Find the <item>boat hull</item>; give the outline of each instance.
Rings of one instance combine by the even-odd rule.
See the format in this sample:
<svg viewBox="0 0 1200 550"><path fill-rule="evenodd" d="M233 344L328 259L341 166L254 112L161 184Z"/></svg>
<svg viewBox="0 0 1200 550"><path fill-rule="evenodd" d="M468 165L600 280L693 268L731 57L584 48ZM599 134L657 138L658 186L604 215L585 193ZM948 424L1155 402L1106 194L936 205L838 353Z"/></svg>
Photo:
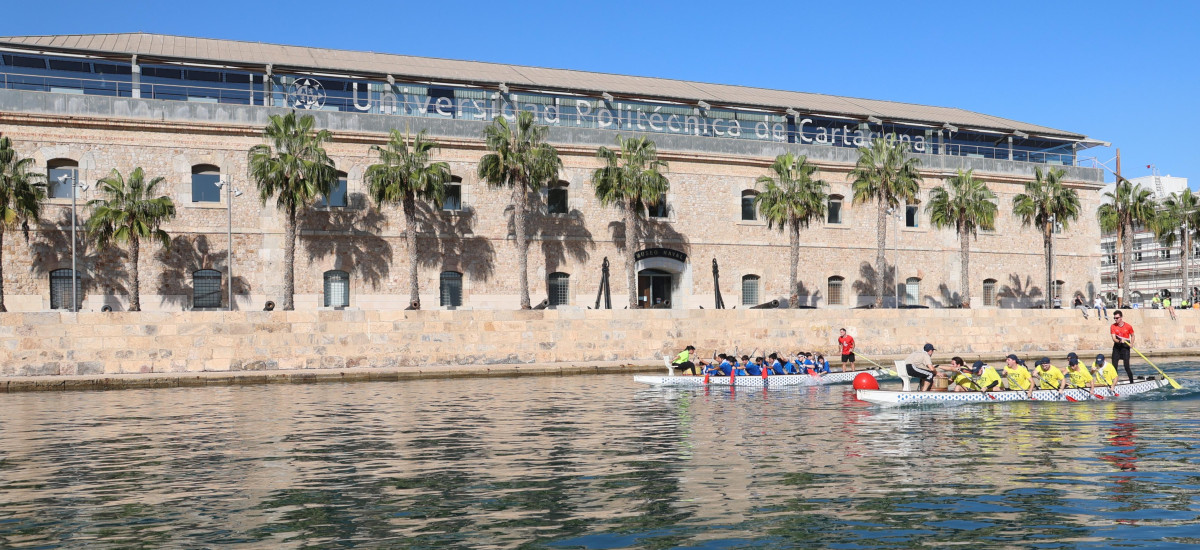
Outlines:
<svg viewBox="0 0 1200 550"><path fill-rule="evenodd" d="M761 376L738 376L733 378L733 385L737 387L771 387L827 385L852 382L856 375L865 372L877 378L888 375L890 371L875 369L869 370L841 373L830 373L818 376L808 375L772 375L764 380ZM635 382L658 386L681 387L705 387L704 376L660 376L638 375L633 377ZM730 376L710 376L707 386L730 386Z"/></svg>
<svg viewBox="0 0 1200 550"><path fill-rule="evenodd" d="M1007 391L983 393L979 392L913 392L870 390L857 390L857 396L859 400L886 406L926 405L933 404L954 404L1023 401L1031 401L1024 391ZM1117 396L1107 387L1097 387L1095 394L1107 399L1130 396L1158 389L1169 384L1164 380L1147 380L1131 383L1119 384L1115 387ZM1057 390L1034 390L1032 401L1069 401L1064 397L1060 397ZM1063 393L1079 402L1090 401L1101 401L1085 390L1068 389Z"/></svg>

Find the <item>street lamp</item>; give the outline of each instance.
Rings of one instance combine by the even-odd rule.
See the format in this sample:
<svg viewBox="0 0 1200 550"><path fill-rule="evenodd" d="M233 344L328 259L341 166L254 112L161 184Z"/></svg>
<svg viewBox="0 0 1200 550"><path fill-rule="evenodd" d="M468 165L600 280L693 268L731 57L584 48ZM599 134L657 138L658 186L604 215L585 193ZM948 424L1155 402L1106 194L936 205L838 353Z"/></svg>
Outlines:
<svg viewBox="0 0 1200 550"><path fill-rule="evenodd" d="M232 311L234 303L233 272L232 219L232 199L235 195L240 197L243 193L234 187L222 177L216 184L219 189L227 187L226 193L228 198L227 204L228 216L227 234L228 240L227 275L228 283L228 310Z"/></svg>
<svg viewBox="0 0 1200 550"><path fill-rule="evenodd" d="M74 314L78 312L78 299L77 292L79 281L77 270L76 247L76 229L77 223L76 218L77 194L77 190L82 190L86 191L89 186L85 183L80 183L76 177L72 177L72 173L66 173L58 177L60 184L67 185L69 180L71 186L72 206L71 229L71 251L72 265L71 310Z"/></svg>

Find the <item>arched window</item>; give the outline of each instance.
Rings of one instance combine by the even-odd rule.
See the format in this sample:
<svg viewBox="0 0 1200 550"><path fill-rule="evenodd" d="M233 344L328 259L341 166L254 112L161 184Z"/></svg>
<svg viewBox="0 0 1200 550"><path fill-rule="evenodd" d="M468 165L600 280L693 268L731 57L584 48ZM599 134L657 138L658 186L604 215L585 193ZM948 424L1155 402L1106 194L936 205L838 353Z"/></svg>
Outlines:
<svg viewBox="0 0 1200 550"><path fill-rule="evenodd" d="M910 201L906 204L905 213L905 226L909 228L915 228L919 227L920 216L919 215L920 201Z"/></svg>
<svg viewBox="0 0 1200 550"><path fill-rule="evenodd" d="M212 165L202 164L192 166L192 202L221 202L220 189L217 184L220 179L220 171L219 167Z"/></svg>
<svg viewBox="0 0 1200 550"><path fill-rule="evenodd" d="M71 305L72 291L71 287L72 269L57 269L50 272L50 306L52 310L71 309ZM83 293L80 278L76 275L75 280L76 304L74 309L77 311L82 303Z"/></svg>
<svg viewBox="0 0 1200 550"><path fill-rule="evenodd" d="M914 306L919 304L919 291L920 279L916 277L911 277L906 279L904 300L906 306Z"/></svg>
<svg viewBox="0 0 1200 550"><path fill-rule="evenodd" d="M843 223L842 213L842 209L844 197L841 195L829 195L827 209L827 223L832 224L839 224Z"/></svg>
<svg viewBox="0 0 1200 550"><path fill-rule="evenodd" d="M1061 302L1063 289L1065 284L1065 282L1061 280L1055 280L1053 283L1052 292L1053 302L1053 306L1058 307L1062 305Z"/></svg>
<svg viewBox="0 0 1200 550"><path fill-rule="evenodd" d="M339 270L331 270L324 273L324 307L343 308L349 306L349 277L347 272Z"/></svg>
<svg viewBox="0 0 1200 550"><path fill-rule="evenodd" d="M751 306L759 304L760 277L756 275L746 275L742 277L742 305L746 305Z"/></svg>
<svg viewBox="0 0 1200 550"><path fill-rule="evenodd" d="M838 276L832 276L828 278L827 287L828 305L844 305L843 290L844 277Z"/></svg>
<svg viewBox="0 0 1200 550"><path fill-rule="evenodd" d="M443 307L458 307L462 306L462 273L451 271L442 271L440 278L440 305Z"/></svg>
<svg viewBox="0 0 1200 550"><path fill-rule="evenodd" d="M204 268L193 273L193 309L214 308L220 308L222 303L222 273L218 271Z"/></svg>
<svg viewBox="0 0 1200 550"><path fill-rule="evenodd" d="M547 283L548 289L548 296L549 306L569 305L570 301L569 296L569 275L565 273L558 272L549 274Z"/></svg>
<svg viewBox="0 0 1200 550"><path fill-rule="evenodd" d="M47 164L47 172L48 198L71 198L74 184L78 182L78 164L76 160L59 158L50 160Z"/></svg>
<svg viewBox="0 0 1200 550"><path fill-rule="evenodd" d="M445 184L445 195L442 205L442 211L458 211L462 210L462 178L458 176L451 176L451 180Z"/></svg>
<svg viewBox="0 0 1200 550"><path fill-rule="evenodd" d="M568 190L569 182L559 180L552 184L547 191L547 214L567 214L569 211L569 195Z"/></svg>
<svg viewBox="0 0 1200 550"><path fill-rule="evenodd" d="M656 202L647 204L647 214L649 218L660 219L668 218L668 208L666 195L660 197Z"/></svg>
<svg viewBox="0 0 1200 550"><path fill-rule="evenodd" d="M337 178L330 190L329 195L319 198L316 204L317 207L328 208L345 208L348 203L348 176L345 172L337 171Z"/></svg>
<svg viewBox="0 0 1200 550"><path fill-rule="evenodd" d="M758 194L755 190L743 190L741 194L741 221L753 221L757 219L757 211L755 203L755 200Z"/></svg>
<svg viewBox="0 0 1200 550"><path fill-rule="evenodd" d="M989 278L983 281L983 306L996 306L996 286L997 280Z"/></svg>

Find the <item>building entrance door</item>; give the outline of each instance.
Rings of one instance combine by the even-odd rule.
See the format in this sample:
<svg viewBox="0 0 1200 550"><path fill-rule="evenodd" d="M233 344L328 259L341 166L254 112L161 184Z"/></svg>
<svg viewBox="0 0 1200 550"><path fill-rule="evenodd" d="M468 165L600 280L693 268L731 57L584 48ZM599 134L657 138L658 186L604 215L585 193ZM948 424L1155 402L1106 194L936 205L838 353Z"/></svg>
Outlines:
<svg viewBox="0 0 1200 550"><path fill-rule="evenodd" d="M645 269L638 272L638 299L640 307L670 307L671 299L671 291L673 284L673 275L666 271L655 269Z"/></svg>

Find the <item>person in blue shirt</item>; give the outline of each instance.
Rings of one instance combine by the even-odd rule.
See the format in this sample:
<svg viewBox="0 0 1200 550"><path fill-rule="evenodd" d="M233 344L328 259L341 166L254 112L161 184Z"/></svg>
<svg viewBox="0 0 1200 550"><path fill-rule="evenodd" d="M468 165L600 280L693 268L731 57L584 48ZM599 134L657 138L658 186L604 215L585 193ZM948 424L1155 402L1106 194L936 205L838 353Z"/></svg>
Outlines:
<svg viewBox="0 0 1200 550"><path fill-rule="evenodd" d="M807 352L802 353L803 357L803 361L801 362L802 372L804 374L811 374L813 371L816 365L812 358L812 354Z"/></svg>
<svg viewBox="0 0 1200 550"><path fill-rule="evenodd" d="M831 373L829 362L825 359L823 355L818 354L815 361L814 370L819 373Z"/></svg>
<svg viewBox="0 0 1200 550"><path fill-rule="evenodd" d="M761 376L764 367L765 369L764 358L760 356L751 361L746 361L745 368L746 374L750 376Z"/></svg>
<svg viewBox="0 0 1200 550"><path fill-rule="evenodd" d="M729 375L727 355L721 352L713 362L705 364L704 367L703 374L714 376L727 376Z"/></svg>
<svg viewBox="0 0 1200 550"><path fill-rule="evenodd" d="M750 359L748 355L742 355L740 364L735 361L736 375L739 376L743 376L748 375L747 368L750 364Z"/></svg>
<svg viewBox="0 0 1200 550"><path fill-rule="evenodd" d="M771 374L780 375L786 374L785 368L782 362L777 353L771 353L769 357L771 360Z"/></svg>

